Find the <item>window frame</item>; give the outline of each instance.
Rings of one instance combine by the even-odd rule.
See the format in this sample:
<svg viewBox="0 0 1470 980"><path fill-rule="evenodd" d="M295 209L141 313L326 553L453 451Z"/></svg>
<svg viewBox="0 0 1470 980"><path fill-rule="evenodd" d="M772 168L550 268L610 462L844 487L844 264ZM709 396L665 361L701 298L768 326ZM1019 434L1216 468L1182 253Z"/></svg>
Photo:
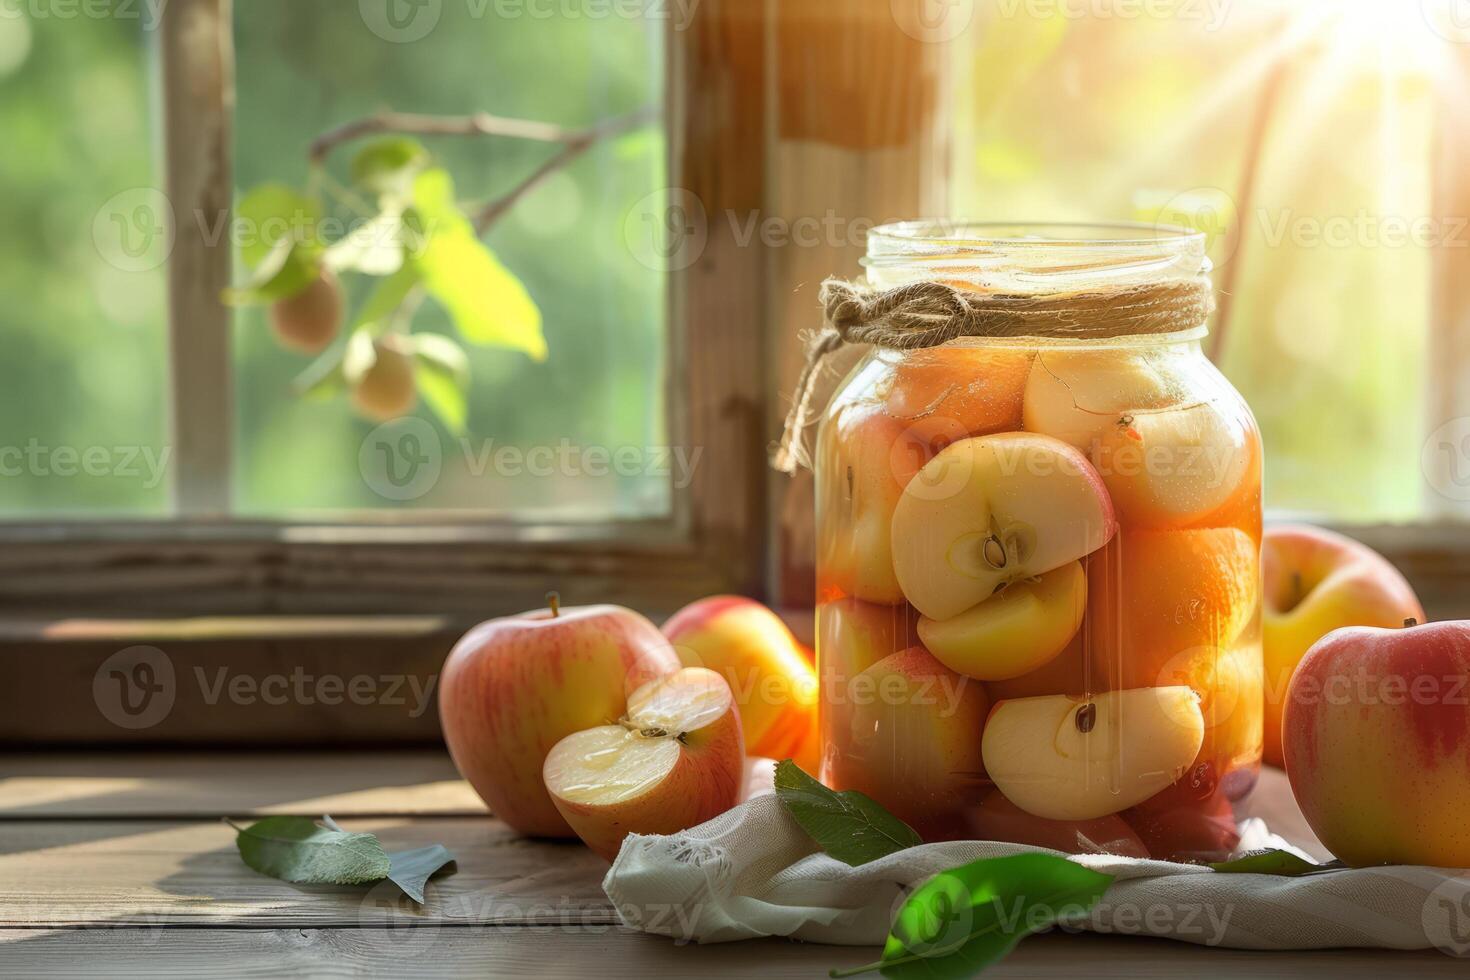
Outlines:
<svg viewBox="0 0 1470 980"><path fill-rule="evenodd" d="M229 242L208 242L199 222L180 220L168 264L173 517L163 519L0 522L0 607L35 615L145 616L203 614L482 614L538 606L547 591L560 590L569 602L604 601L662 609L716 591L762 595L765 563L765 329L760 307L764 273L762 250L736 241L726 223L710 222L709 243L690 267L669 272L665 390L670 444L703 450L688 487L671 486L671 512L663 517L624 521L567 522L386 511L325 520L246 520L229 517L233 396L230 356L231 311L219 300L233 269ZM669 138L669 184L693 194L709 211L760 208L765 174L739 151L763 139L758 98L764 51L729 39L760 27L762 18L734 0L704 3L685 30L668 29L667 96L663 119ZM177 214L229 214L233 202L232 137L234 82L232 0L173 0L162 13L153 53L159 70L166 194Z"/></svg>

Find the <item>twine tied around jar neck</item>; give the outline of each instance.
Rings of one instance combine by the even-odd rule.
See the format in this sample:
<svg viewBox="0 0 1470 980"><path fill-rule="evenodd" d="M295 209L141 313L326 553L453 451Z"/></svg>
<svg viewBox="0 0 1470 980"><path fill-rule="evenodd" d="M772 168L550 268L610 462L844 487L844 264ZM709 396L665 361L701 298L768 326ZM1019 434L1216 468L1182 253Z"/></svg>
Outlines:
<svg viewBox="0 0 1470 980"><path fill-rule="evenodd" d="M1030 295L982 292L928 279L880 291L849 281L829 277L822 285L819 296L827 324L809 339L806 358L771 466L787 474L810 464L804 435L816 421L812 404L822 361L846 345L863 344L895 350L913 350L937 347L961 337L1017 338L1022 337L1083 340L1166 334L1190 330L1204 323L1216 307L1208 274L1190 278L1066 293L1059 292Z"/></svg>

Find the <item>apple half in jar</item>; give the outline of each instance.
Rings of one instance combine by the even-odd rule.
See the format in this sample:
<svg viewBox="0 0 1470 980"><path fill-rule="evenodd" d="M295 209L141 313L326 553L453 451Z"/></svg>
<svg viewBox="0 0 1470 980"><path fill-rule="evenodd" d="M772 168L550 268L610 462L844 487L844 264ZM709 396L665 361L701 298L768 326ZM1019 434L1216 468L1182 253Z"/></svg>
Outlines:
<svg viewBox="0 0 1470 980"><path fill-rule="evenodd" d="M1057 569L1104 547L1117 529L1112 503L1100 477L1079 450L1057 439L1035 433L1015 432L962 440L941 451L908 482L894 512L891 537L895 575L906 599L930 620L948 620L988 598L1003 586Z"/></svg>
<svg viewBox="0 0 1470 980"><path fill-rule="evenodd" d="M1029 813L1048 820L1093 820L1144 802L1176 781L1198 756L1206 729L1197 694L1187 685L1111 692L1084 699L1064 695L1003 701L993 707L982 737L982 755L988 776L1006 798Z"/></svg>

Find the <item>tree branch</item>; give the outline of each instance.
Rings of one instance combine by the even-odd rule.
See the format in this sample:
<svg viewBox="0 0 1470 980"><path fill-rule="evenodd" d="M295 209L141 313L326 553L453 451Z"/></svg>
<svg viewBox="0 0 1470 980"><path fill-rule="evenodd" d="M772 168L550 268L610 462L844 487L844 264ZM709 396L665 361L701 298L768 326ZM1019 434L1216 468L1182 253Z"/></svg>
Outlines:
<svg viewBox="0 0 1470 980"><path fill-rule="evenodd" d="M482 235L522 197L550 176L570 163L600 141L621 135L655 118L653 107L646 107L632 113L607 120L569 136L560 150L550 157L510 190L484 205L475 216L474 225L477 232Z"/></svg>
<svg viewBox="0 0 1470 980"><path fill-rule="evenodd" d="M383 111L371 116L349 122L318 136L309 147L309 161L320 165L337 146L371 135L385 133L398 133L414 135L499 136L545 142L566 142L580 135L579 131L540 121L502 117L481 113L464 116L437 116L389 111Z"/></svg>

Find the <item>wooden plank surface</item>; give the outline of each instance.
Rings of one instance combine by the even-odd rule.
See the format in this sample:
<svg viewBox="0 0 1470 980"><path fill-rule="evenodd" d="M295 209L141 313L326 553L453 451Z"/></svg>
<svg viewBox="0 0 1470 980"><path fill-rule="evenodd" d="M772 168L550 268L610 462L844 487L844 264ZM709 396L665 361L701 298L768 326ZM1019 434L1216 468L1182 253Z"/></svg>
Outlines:
<svg viewBox="0 0 1470 980"><path fill-rule="evenodd" d="M341 816L382 815L484 816L486 809L441 750L375 751L354 756L338 752L21 753L0 755L0 819L248 816L280 813Z"/></svg>
<svg viewBox="0 0 1470 980"><path fill-rule="evenodd" d="M241 862L234 844L235 832L222 821L0 821L0 927L85 926L90 924L166 926L347 927L407 922L573 925L616 922L616 917L600 886L609 864L574 842L528 841L488 816L469 818L343 818L347 830L376 832L389 852L442 843L458 856L458 871L432 879L422 908L402 899L391 884L374 888L294 885L253 872Z"/></svg>
<svg viewBox="0 0 1470 980"><path fill-rule="evenodd" d="M110 977L289 976L336 977L534 977L554 980L759 977L763 980L825 977L829 969L859 966L874 959L875 949L810 945L770 940L703 946L679 946L667 940L605 927L560 930L475 928L315 930L116 929L60 931L30 930L0 931L0 974L9 977L94 977L100 969ZM1435 953L1336 951L1290 955L1201 948L1160 940L1119 937L1058 935L1033 937L984 976L995 979L1022 978L1149 980L1192 976L1260 980L1299 978L1465 977L1466 962Z"/></svg>
<svg viewBox="0 0 1470 980"><path fill-rule="evenodd" d="M525 840L485 813L439 752L273 754L48 754L0 756L0 976L193 976L226 972L232 975L411 975L809 977L872 960L875 951L769 941L692 948L624 930L599 886L608 865L576 844ZM1363 951L1264 953L1209 949L1144 938L1057 935L1031 939L991 976L1170 977L1188 975L1268 977L1465 976L1466 963L1442 955ZM390 851L442 841L459 855L458 871L432 880L421 909L389 889L296 886L256 874L238 860L231 831L218 817L262 812L323 813L341 817L348 828L374 831ZM1287 794L1284 773L1265 772L1254 810L1299 843L1306 827Z"/></svg>

